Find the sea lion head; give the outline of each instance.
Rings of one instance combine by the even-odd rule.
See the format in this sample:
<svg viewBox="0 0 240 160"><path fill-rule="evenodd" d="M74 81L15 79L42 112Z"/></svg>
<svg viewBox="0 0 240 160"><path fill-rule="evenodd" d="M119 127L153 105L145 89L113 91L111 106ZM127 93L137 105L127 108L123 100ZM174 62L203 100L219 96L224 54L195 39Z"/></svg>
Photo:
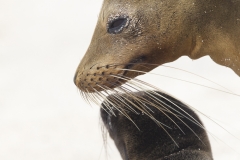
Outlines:
<svg viewBox="0 0 240 160"><path fill-rule="evenodd" d="M114 141L116 146L124 160L133 159L141 160L152 159L201 159L210 160L212 156L210 144L205 130L201 122L196 113L181 102L166 94L159 92L145 91L131 93L133 95L126 94L116 95L123 98L122 102L116 102L116 96L112 95L107 97L107 100L103 101L101 111L101 118L110 136ZM132 108L137 108L146 109L144 114L140 109L136 109L135 112L129 110ZM152 114L149 116L147 109ZM114 106L110 105L114 103Z"/></svg>
<svg viewBox="0 0 240 160"><path fill-rule="evenodd" d="M182 4L181 3L175 4L175 1L143 0L132 1L122 0L104 0L102 7L91 43L85 55L78 66L74 79L75 84L81 91L88 92L94 92L116 87L121 85L126 81L135 77L143 73L132 72L128 70L140 70L144 72L148 72L157 66L151 65L147 65L156 63L160 65L164 63L173 61L191 50L191 42L192 44L191 33L194 31L184 27L188 22L190 25L190 21L187 17L187 13L185 17L179 16L183 12L191 9L190 5ZM181 10L175 12L179 6L182 6Z"/></svg>
<svg viewBox="0 0 240 160"><path fill-rule="evenodd" d="M74 82L79 89L84 92L94 92L108 89L112 89L121 85L130 79L145 73L162 64L174 61L180 57L186 55L193 59L196 59L208 55L217 63L231 68L240 76L240 66L239 59L240 45L238 45L240 34L238 17L240 16L238 11L240 7L237 2L228 3L228 1L204 0L206 1L190 0L179 0L181 1L170 0L166 1L162 0L138 0L134 1L122 0L104 0L92 40L86 53L78 67L74 78ZM143 72L133 72L133 70L139 70Z"/></svg>

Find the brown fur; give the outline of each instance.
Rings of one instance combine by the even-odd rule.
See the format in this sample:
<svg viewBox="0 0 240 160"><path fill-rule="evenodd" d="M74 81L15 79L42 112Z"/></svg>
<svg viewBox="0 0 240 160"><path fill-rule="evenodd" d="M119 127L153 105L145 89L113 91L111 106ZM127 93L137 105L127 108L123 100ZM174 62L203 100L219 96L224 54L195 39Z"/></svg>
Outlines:
<svg viewBox="0 0 240 160"><path fill-rule="evenodd" d="M158 66L150 66L144 67L139 63L158 64L160 65L165 63L174 61L184 55L188 56L193 59L197 59L204 56L208 55L217 63L224 66L230 67L234 72L240 76L240 0L170 0L166 1L160 0L104 0L95 31L90 45L86 53L77 69L74 81L78 88L85 92L92 92L104 90L100 86L113 88L122 84L126 80L119 80L115 77L109 75L122 75L133 78L139 75L139 73L124 71L118 69L129 68L148 72ZM107 26L109 19L119 16L129 16L129 23L120 34L109 34L107 31Z"/></svg>

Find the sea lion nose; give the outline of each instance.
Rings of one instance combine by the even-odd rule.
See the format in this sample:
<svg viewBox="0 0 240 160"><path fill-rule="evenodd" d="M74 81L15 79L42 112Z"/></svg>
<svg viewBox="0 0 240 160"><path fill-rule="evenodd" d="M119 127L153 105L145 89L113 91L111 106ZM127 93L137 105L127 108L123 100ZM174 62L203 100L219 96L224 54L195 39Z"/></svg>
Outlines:
<svg viewBox="0 0 240 160"><path fill-rule="evenodd" d="M73 80L74 83L77 87L76 81L77 77L77 73L75 73Z"/></svg>

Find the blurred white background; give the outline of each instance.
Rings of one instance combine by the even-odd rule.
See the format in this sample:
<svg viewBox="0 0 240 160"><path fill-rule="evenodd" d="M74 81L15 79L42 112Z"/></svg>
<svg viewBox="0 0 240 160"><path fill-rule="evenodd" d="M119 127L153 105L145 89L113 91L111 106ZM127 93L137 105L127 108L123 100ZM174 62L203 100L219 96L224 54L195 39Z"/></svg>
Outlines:
<svg viewBox="0 0 240 160"><path fill-rule="evenodd" d="M119 155L109 138L107 152L104 148L103 144L98 106L91 107L82 100L77 89L73 83L73 77L76 69L90 42L98 16L102 1L96 0L43 0L39 1L25 0L0 0L0 160L7 160L106 160L120 160ZM240 159L240 106L240 97L213 90L172 79L147 75L141 77L201 111L223 127L223 129L202 116L205 124L212 136L210 136L215 159L220 160L230 159L235 160ZM168 65L195 73L226 87L235 93L240 94L240 79L232 70L217 65L207 57L194 61L184 57ZM160 67L153 72L191 81L224 90L216 85L192 75L177 70Z"/></svg>

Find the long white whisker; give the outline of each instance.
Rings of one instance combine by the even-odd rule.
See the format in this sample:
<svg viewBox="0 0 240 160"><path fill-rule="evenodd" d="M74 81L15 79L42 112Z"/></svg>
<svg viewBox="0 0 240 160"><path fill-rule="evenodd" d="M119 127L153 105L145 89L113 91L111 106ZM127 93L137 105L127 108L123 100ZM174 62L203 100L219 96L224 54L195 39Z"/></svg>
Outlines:
<svg viewBox="0 0 240 160"><path fill-rule="evenodd" d="M195 121L197 122L192 116L189 115L191 114L189 114L180 107L171 101L170 101L166 98L159 94L158 95L166 100L171 103L175 106L181 110L185 113ZM198 136L199 140L201 140L202 141L198 135L197 136L196 132L193 131L192 128L179 118L180 121L194 133L197 138ZM118 77L116 78L124 78L122 77L116 76ZM198 121L198 125L200 124ZM146 83L145 81L144 85ZM132 79L135 80L137 79ZM176 117L178 118L177 115ZM182 131L181 128L180 130ZM113 74L112 76L114 76Z"/></svg>
<svg viewBox="0 0 240 160"><path fill-rule="evenodd" d="M177 80L184 82L185 82L196 85L204 87L210 89L218 91L229 94L236 96L239 96L240 98L240 95L233 93L230 91L231 92L226 91L211 87L197 83L181 79L165 75L163 75L155 73L151 73L142 71L127 69L117 69L115 70L120 70L134 72L149 74L156 75L172 79ZM225 89L224 86L223 88Z"/></svg>

